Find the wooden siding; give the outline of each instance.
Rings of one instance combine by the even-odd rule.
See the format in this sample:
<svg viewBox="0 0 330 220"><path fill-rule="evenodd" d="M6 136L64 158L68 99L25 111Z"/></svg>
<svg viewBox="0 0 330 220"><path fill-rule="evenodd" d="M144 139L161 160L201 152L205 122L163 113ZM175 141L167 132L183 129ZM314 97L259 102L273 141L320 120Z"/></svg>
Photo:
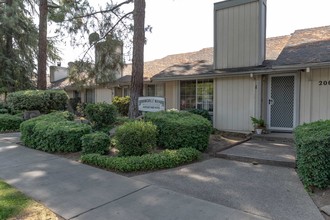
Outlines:
<svg viewBox="0 0 330 220"><path fill-rule="evenodd" d="M178 82L179 81L173 81L169 82L166 82L165 85L165 93L166 105L166 109L179 109L179 94L178 89L179 91Z"/></svg>
<svg viewBox="0 0 330 220"><path fill-rule="evenodd" d="M229 8L222 9L215 12L215 68L220 69L240 67L255 66L259 65L263 62L265 54L265 21L261 21L266 18L260 18L265 16L265 12L261 12L266 9L264 2L261 7L259 1L249 3Z"/></svg>
<svg viewBox="0 0 330 220"><path fill-rule="evenodd" d="M216 79L216 86L215 90L216 94L215 107L214 117L215 127L220 130L233 131L240 131L247 132L253 130L252 124L251 123L250 116L255 116L256 113L261 111L260 110L256 111L256 108L260 108L260 102L256 102L256 98L259 96L259 92L254 88L261 83L257 83L260 77L256 80L248 76L246 77L236 77L220 78Z"/></svg>
<svg viewBox="0 0 330 220"><path fill-rule="evenodd" d="M324 68L320 69L315 69L308 73L303 72L301 75L301 88L300 109L300 124L316 121L322 119L330 119L330 68ZM318 85L321 81L323 85Z"/></svg>
<svg viewBox="0 0 330 220"><path fill-rule="evenodd" d="M96 88L95 91L95 97L96 95L95 99L96 103L105 102L110 104L111 102L112 104L112 89L104 88Z"/></svg>

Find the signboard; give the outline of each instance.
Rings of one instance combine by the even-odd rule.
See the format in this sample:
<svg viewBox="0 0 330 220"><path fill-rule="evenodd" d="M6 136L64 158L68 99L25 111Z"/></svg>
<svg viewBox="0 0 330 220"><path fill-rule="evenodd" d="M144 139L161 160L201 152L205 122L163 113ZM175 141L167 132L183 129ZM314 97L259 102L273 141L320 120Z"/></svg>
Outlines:
<svg viewBox="0 0 330 220"><path fill-rule="evenodd" d="M164 111L165 109L165 98L161 97L139 97L138 100L138 107L139 111L148 112L153 112Z"/></svg>

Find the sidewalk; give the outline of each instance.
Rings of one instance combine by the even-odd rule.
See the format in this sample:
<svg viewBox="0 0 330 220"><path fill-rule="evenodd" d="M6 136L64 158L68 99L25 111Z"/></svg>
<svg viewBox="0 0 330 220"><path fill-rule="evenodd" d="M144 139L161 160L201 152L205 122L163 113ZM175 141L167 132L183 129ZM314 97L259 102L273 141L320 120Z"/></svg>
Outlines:
<svg viewBox="0 0 330 220"><path fill-rule="evenodd" d="M206 219L267 219L262 217L196 198L192 197L140 181L132 179L99 169L75 162L49 154L23 147L17 144L18 140L18 134L0 134L0 178L34 199L41 202L53 211L66 219L91 219L95 220L100 219L121 219L125 220L136 219Z"/></svg>

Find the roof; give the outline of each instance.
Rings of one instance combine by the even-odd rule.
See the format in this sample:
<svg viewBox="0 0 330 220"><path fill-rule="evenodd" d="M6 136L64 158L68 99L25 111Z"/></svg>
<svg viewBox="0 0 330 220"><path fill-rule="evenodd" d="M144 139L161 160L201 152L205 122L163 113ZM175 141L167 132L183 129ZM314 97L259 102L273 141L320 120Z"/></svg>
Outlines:
<svg viewBox="0 0 330 220"><path fill-rule="evenodd" d="M212 73L216 73L222 75L229 75L240 72L242 73L255 71L270 70L274 67L300 64L317 63L330 62L330 26L323 26L325 27L312 28L294 31L294 34L269 38L266 39L266 59L261 66L234 68L219 70L213 70L213 48L202 49L208 51L208 56L201 56L200 58L190 62L180 62L180 60L175 64L163 70L154 76L153 79L164 80L175 77L201 76L205 75L212 76ZM193 53L195 58L199 56L199 51Z"/></svg>
<svg viewBox="0 0 330 220"><path fill-rule="evenodd" d="M322 26L324 27L311 28L307 29L297 30L292 34L288 42L276 61L275 65L278 66L289 65L302 64L315 63L330 62L330 26Z"/></svg>

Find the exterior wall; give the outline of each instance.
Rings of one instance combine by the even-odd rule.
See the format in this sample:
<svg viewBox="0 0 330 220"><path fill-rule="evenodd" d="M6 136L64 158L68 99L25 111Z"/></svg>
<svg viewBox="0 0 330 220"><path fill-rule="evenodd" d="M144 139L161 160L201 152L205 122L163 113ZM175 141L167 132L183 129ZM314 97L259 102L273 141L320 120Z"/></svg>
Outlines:
<svg viewBox="0 0 330 220"><path fill-rule="evenodd" d="M68 90L70 91L66 91L67 94L69 98L73 98L74 96L74 91L72 90Z"/></svg>
<svg viewBox="0 0 330 220"><path fill-rule="evenodd" d="M112 102L113 94L112 96L113 92L112 89L104 88L96 88L95 91L95 97L96 95L95 99L96 103L103 102L105 102L111 104Z"/></svg>
<svg viewBox="0 0 330 220"><path fill-rule="evenodd" d="M261 65L264 60L265 54L266 22L266 2L263 0L242 0L238 1L228 1L215 3L214 20L215 27L214 38L215 39L214 52L215 69L220 69L240 67L255 66Z"/></svg>
<svg viewBox="0 0 330 220"><path fill-rule="evenodd" d="M165 93L166 105L166 109L171 109L176 108L174 109L179 109L179 86L178 81L173 81L169 82L166 82L165 85Z"/></svg>
<svg viewBox="0 0 330 220"><path fill-rule="evenodd" d="M330 119L330 67L328 68L316 69L312 69L310 73L302 72L301 75L301 88L300 109L300 124L306 123L323 119Z"/></svg>
<svg viewBox="0 0 330 220"><path fill-rule="evenodd" d="M253 127L251 121L250 116L255 116L260 117L260 100L258 100L260 97L260 89L255 89L259 84L260 86L261 77L253 78L249 76L239 76L235 77L229 77L219 78L215 80L215 91L216 95L215 100L214 123L215 128L219 129L219 130L247 132L253 130Z"/></svg>

